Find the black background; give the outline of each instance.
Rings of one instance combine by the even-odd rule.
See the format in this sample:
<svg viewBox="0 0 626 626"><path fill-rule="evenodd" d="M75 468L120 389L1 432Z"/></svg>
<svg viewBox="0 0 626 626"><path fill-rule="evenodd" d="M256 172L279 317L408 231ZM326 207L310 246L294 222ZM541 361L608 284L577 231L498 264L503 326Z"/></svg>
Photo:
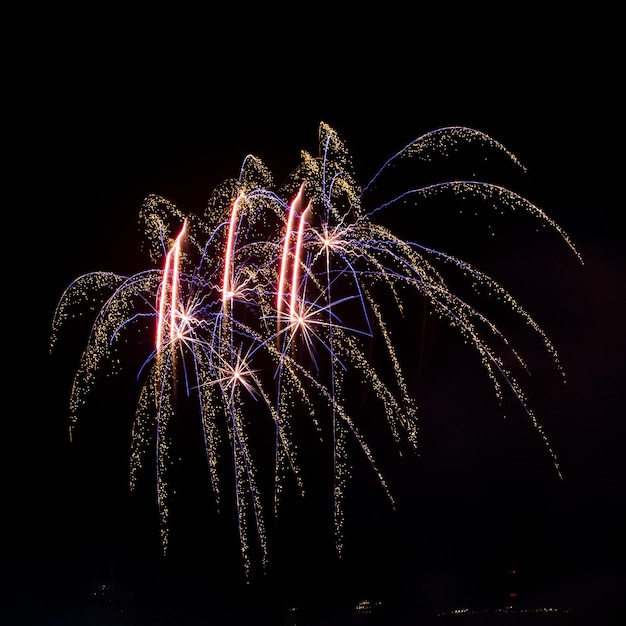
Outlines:
<svg viewBox="0 0 626 626"><path fill-rule="evenodd" d="M397 607L396 619L429 618L460 606L489 607L507 604L509 587L517 586L519 605L568 607L579 623L609 624L617 617L624 576L619 541L623 524L624 364L623 295L621 71L613 15L470 14L379 12L339 16L333 8L310 5L282 12L238 7L232 15L103 13L14 16L12 53L6 59L5 172L5 332L6 336L3 493L2 608L8 624L132 623L194 624L279 623L287 602L300 602L304 618L329 624L341 608L367 596ZM558 238L522 230L493 241L477 226L424 213L410 224L410 237L483 264L525 304L556 345L569 382L563 386L548 358L533 360L532 390L538 415L561 462L563 481L556 477L545 449L524 420L503 421L473 356L443 328L433 329L426 358L412 372L422 427L420 457L400 460L382 446L398 508L393 512L365 467L357 466L347 508L345 552L340 560L333 551L331 523L323 506L325 483L314 484L308 502L291 501L273 528L269 570L245 582L232 519L216 515L202 478L188 482L174 516L171 555L161 557L151 485L128 492L128 452L134 400L132 374L120 384L104 380L71 445L67 435L67 399L82 337L69 332L58 352L48 354L50 323L58 297L73 278L90 270L109 270L129 274L143 269L136 214L148 193L161 194L187 212L201 211L213 187L236 172L247 153L260 157L281 181L299 162L301 148L316 154L318 125L322 120L336 129L352 153L356 171L364 184L384 161L418 135L448 125L465 125L485 132L514 152L529 171L506 180L548 213L571 235L586 264L581 265ZM90 594L103 582L117 587L100 605ZM189 478L203 472L202 463L188 461Z"/></svg>

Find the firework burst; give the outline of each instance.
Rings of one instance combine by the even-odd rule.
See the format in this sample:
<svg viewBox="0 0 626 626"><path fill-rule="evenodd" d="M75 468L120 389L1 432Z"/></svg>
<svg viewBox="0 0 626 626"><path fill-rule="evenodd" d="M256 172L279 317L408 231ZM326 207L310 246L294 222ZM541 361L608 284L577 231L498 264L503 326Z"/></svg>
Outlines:
<svg viewBox="0 0 626 626"><path fill-rule="evenodd" d="M101 371L119 368L121 342L147 347L139 375L140 387L132 435L130 483L134 489L148 450L156 450L156 482L163 548L168 546L172 428L177 416L179 389L197 403L211 485L218 506L223 498L221 466L232 467L240 542L246 574L250 574L253 540L258 544L264 565L268 556L265 506L251 433L251 421L263 420L274 434L273 508L276 515L285 479L290 475L302 493L305 486L294 419L307 419L331 448L333 509L336 547L341 553L344 528L343 502L349 477L353 442L367 460L391 504L394 498L361 427L363 408L355 408L348 391L358 385L372 395L366 411L383 417L398 448L418 449L418 421L390 316L412 323L411 295L425 299L438 317L450 323L477 352L498 399L510 391L534 424L559 471L557 459L509 363L526 364L497 325L450 286L449 273L459 274L473 290L484 292L503 303L538 335L558 367L557 352L539 325L498 282L461 259L402 238L373 220L378 212L403 202L417 203L444 193L487 201L504 210L521 210L555 230L580 259L567 234L537 206L507 188L487 182L452 180L410 189L373 206L368 205L369 193L386 169L401 159L425 160L448 154L460 145L475 145L496 151L520 166L515 156L486 134L464 127L441 128L417 138L389 159L365 187L358 186L349 153L333 128L320 124L318 156L303 152L301 163L278 189L268 168L256 157L246 156L237 177L223 182L213 191L203 216L186 215L165 199L155 195L147 197L140 209L140 222L153 268L128 276L96 271L76 278L61 295L52 324L51 348L58 342L60 329L70 318L95 309L95 318L75 376L70 398L70 436ZM223 460L225 445L230 458Z"/></svg>

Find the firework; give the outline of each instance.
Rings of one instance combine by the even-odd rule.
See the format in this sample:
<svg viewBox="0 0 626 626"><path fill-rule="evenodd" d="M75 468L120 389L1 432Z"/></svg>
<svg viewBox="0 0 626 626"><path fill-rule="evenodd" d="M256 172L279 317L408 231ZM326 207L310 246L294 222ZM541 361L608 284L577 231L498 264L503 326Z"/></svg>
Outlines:
<svg viewBox="0 0 626 626"><path fill-rule="evenodd" d="M432 158L433 154L444 155L462 144L495 150L521 168L515 156L486 134L466 127L445 127L418 137L389 159L365 187L357 184L349 152L334 130L324 123L320 124L318 156L303 152L301 162L278 189L268 168L256 156L245 157L238 177L223 182L212 192L204 215L186 215L163 197L148 195L140 210L140 222L153 268L128 276L96 271L76 278L61 295L52 324L51 348L58 342L60 328L73 316L95 308L96 315L76 372L70 398L70 436L101 371L119 367L122 341L148 347L139 375L140 386L132 434L130 484L133 489L150 450L156 450L156 482L163 548L168 546L172 428L177 416L179 389L197 405L211 487L218 506L222 498L222 465L232 468L240 542L246 574L250 574L253 540L258 544L264 565L268 557L265 507L250 424L263 420L273 432L273 508L276 515L287 476L305 492L295 422L309 421L323 441L329 441L331 470L336 550L342 551L344 524L343 503L349 477L354 443L367 460L391 504L392 494L361 425L364 409L352 406L349 389L368 389L368 414L382 415L398 448L418 449L418 418L389 316L412 324L411 297L425 299L436 316L449 322L477 352L498 399L509 390L535 425L559 472L557 459L509 363L511 357L523 368L525 363L497 325L450 286L449 273L461 275L474 291L485 292L506 306L535 332L558 367L557 351L538 324L499 283L461 259L401 238L373 220L378 212L401 203L419 203L444 192L488 201L504 210L522 210L557 232L580 260L567 234L537 206L506 188L486 182L455 180L409 189L369 208L368 194L388 168L399 160Z"/></svg>

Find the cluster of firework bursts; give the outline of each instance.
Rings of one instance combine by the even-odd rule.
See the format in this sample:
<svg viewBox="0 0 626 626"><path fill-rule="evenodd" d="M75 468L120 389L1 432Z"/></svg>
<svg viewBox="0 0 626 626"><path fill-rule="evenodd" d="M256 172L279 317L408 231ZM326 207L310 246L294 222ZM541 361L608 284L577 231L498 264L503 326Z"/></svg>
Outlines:
<svg viewBox="0 0 626 626"><path fill-rule="evenodd" d="M356 183L349 153L332 127L320 124L318 157L302 152L302 161L277 191L269 169L255 156L246 156L237 178L223 182L213 191L203 216L187 215L158 195L147 196L139 215L153 268L128 276L99 271L79 276L62 294L53 320L51 346L58 342L60 329L69 319L97 306L91 332L76 373L70 399L70 434L101 370L118 366L120 344L133 339L135 346L149 345L139 376L141 386L133 426L130 483L134 488L149 449L156 453L156 485L163 546L167 549L172 432L182 394L197 403L210 482L218 505L222 497L221 458L230 449L227 466L232 468L240 541L246 573L250 571L254 541L265 564L268 554L265 505L258 464L251 435L251 423L265 422L274 437L274 512L278 507L285 477L290 476L303 492L304 482L295 419L308 421L332 450L331 458L319 461L332 464L334 525L337 550L341 551L344 526L343 504L355 442L392 503L392 494L361 426L364 412L383 416L397 445L417 449L418 429L415 403L409 392L395 325L389 323L390 308L410 324L414 315L408 303L412 294L425 300L434 314L450 323L476 351L499 399L506 389L513 393L543 439L558 469L556 458L510 366L510 356L523 367L523 361L496 324L449 287L449 271L506 305L536 332L557 365L556 351L537 323L499 283L462 260L404 239L372 220L378 211L396 204L416 204L442 191L483 200L503 209L520 209L557 231L578 257L565 232L536 206L506 188L487 182L455 180L408 190L369 209L366 194L386 168L402 159L421 159L468 144L494 150L519 166L516 157L486 134L466 127L442 128L418 137L387 161L365 188ZM348 389L367 389L372 401L354 411Z"/></svg>

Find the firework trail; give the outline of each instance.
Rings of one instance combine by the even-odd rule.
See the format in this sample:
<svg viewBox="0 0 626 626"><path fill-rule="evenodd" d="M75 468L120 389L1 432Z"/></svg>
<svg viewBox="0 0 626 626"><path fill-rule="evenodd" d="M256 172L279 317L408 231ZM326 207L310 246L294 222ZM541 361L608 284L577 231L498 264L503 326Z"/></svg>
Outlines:
<svg viewBox="0 0 626 626"><path fill-rule="evenodd" d="M366 388L372 399L366 412L383 416L398 448L418 449L418 419L397 346L397 333L389 321L391 308L410 325L412 296L424 298L438 317L449 322L477 352L498 399L510 391L534 424L559 471L557 459L509 363L511 359L524 368L525 363L496 324L450 287L449 272L457 273L476 291L486 292L506 306L535 332L558 367L557 352L539 325L498 282L460 259L399 237L372 219L378 212L403 202L416 204L443 193L480 199L504 210L521 210L557 232L580 260L567 234L539 208L507 188L486 182L455 180L409 189L368 209L368 193L396 160L424 160L453 151L457 146L475 145L496 151L521 168L515 156L486 134L466 127L445 127L418 137L389 159L364 188L356 183L350 153L332 128L322 122L319 131L319 155L302 152L302 161L278 190L267 167L255 156L246 156L237 178L226 180L214 189L203 216L186 215L161 196L148 195L138 214L153 268L127 277L103 271L80 275L62 294L52 322L51 349L58 343L60 330L73 317L97 310L73 383L69 405L71 435L100 371L118 368L123 341L152 346L139 373L140 387L132 435L130 482L133 489L150 450L156 450L156 482L163 548L167 550L172 436L180 389L197 403L212 490L218 507L222 500L221 464L226 449L235 484L234 495L244 567L249 576L254 540L264 566L268 557L265 505L250 432L252 423L262 420L272 429L274 442L273 508L276 515L287 476L305 493L295 425L306 419L331 447L335 541L341 553L344 528L343 501L350 473L352 445L365 456L391 504L394 499L361 427L363 408L352 407L350 390Z"/></svg>

